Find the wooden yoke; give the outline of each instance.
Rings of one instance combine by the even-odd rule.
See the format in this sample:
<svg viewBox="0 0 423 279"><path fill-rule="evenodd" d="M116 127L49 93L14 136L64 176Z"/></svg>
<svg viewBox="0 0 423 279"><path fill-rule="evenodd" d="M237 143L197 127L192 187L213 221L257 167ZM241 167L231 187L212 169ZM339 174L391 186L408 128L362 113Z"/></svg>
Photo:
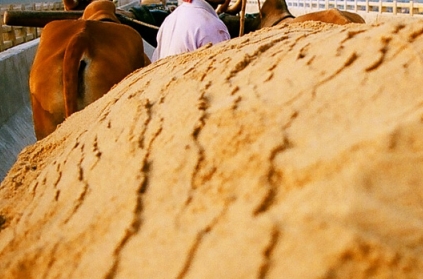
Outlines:
<svg viewBox="0 0 423 279"><path fill-rule="evenodd" d="M76 20L82 17L84 11L5 11L4 16L4 24L11 26L19 26L38 27L42 28L48 23L52 21L61 20ZM140 32L139 30L140 26L146 27L152 29L158 30L160 27L153 25L140 21L121 13L117 12L116 16L121 23L129 26Z"/></svg>
<svg viewBox="0 0 423 279"><path fill-rule="evenodd" d="M43 27L48 23L52 21L58 20L73 19L78 19L82 17L84 11L5 11L3 20L5 25L14 26L18 26Z"/></svg>

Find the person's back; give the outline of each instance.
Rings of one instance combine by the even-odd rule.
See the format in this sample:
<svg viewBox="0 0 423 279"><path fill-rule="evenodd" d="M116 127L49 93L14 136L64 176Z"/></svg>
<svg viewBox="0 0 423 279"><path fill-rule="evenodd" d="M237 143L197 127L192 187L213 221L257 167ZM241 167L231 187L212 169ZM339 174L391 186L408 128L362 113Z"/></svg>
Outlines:
<svg viewBox="0 0 423 279"><path fill-rule="evenodd" d="M203 0L191 0L191 2L185 2L177 8L167 17L161 26L157 36L158 45L153 55L153 61L172 55L174 55L194 50L209 43L213 44L230 39L230 36L227 28L217 15L211 4ZM217 2L221 0L208 0Z"/></svg>

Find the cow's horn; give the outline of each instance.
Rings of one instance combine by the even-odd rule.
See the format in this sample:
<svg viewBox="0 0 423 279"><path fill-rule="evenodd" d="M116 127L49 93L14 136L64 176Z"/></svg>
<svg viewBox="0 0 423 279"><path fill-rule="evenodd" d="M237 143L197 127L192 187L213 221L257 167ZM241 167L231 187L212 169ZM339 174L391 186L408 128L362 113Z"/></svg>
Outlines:
<svg viewBox="0 0 423 279"><path fill-rule="evenodd" d="M216 10L216 13L219 14L226 12L226 11L228 8L231 0L225 0L225 2L224 3L219 5Z"/></svg>
<svg viewBox="0 0 423 279"><path fill-rule="evenodd" d="M64 3L65 10L71 10L75 8L78 4L78 0L63 0L63 5Z"/></svg>
<svg viewBox="0 0 423 279"><path fill-rule="evenodd" d="M225 12L232 15L236 15L237 14L241 11L242 7L242 0L236 0L236 2L231 6L229 6Z"/></svg>

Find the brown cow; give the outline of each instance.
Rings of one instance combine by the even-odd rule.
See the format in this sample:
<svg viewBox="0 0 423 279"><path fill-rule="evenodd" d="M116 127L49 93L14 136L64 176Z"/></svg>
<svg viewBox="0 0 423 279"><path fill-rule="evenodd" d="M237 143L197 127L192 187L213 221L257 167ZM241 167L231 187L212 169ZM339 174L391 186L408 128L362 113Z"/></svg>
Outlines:
<svg viewBox="0 0 423 279"><path fill-rule="evenodd" d="M319 11L302 15L292 19L293 20L288 20L288 23L302 22L309 21L321 21L321 22L337 24L342 25L350 23L365 23L365 20L358 14L346 11L342 11L334 8L326 10Z"/></svg>
<svg viewBox="0 0 423 279"><path fill-rule="evenodd" d="M51 22L44 27L38 48L30 74L29 81L35 133L38 140L43 138L52 133L61 122L73 113L82 109L102 96L109 91L111 87L119 82L131 72L150 63L144 52L142 38L133 28L120 24L115 15L115 5L110 1L93 1L85 10L82 18L78 20L63 20Z"/></svg>
<svg viewBox="0 0 423 279"><path fill-rule="evenodd" d="M310 21L321 21L321 22L337 24L341 25L351 23L365 23L364 19L356 13L352 13L347 11L341 11L337 9L332 9L314 12L295 17L290 13L286 4L285 0L266 0L263 5L260 11L262 16L261 23L261 28L274 26L281 23L290 23Z"/></svg>
<svg viewBox="0 0 423 279"><path fill-rule="evenodd" d="M247 21L245 26L247 27L246 33L262 28L274 26L278 24L312 21L320 21L328 23L340 24L355 23L365 23L364 19L358 14L345 11L341 11L337 9L332 9L310 13L296 17L291 14L286 4L285 0L266 0L260 10L260 16L256 15L255 17L246 18ZM230 34L235 34L239 32L239 17L233 16L241 11L241 0L237 0L233 5L228 7L228 5L231 0L227 0L227 2L219 7L218 11L232 16L221 14L220 17L228 27Z"/></svg>

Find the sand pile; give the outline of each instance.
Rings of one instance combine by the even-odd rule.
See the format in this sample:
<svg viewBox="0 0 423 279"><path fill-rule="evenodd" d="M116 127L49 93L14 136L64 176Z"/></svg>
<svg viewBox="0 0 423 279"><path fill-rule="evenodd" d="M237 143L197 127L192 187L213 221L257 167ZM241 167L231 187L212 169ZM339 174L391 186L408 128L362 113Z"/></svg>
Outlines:
<svg viewBox="0 0 423 279"><path fill-rule="evenodd" d="M129 76L104 97L83 111L73 115L51 136L24 150L0 187L0 278L422 278L423 272L423 21L410 21L405 24L394 21L376 26L363 25L339 26L311 23L271 28L192 53L162 60Z"/></svg>

